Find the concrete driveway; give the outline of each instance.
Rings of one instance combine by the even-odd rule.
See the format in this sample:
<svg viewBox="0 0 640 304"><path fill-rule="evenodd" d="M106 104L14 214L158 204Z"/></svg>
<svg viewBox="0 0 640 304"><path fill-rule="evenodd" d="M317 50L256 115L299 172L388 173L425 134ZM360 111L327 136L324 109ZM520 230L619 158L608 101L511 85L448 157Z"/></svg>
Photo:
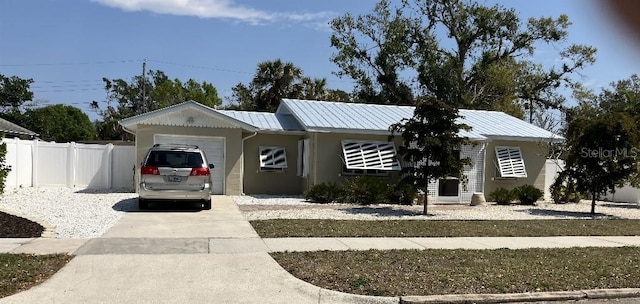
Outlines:
<svg viewBox="0 0 640 304"><path fill-rule="evenodd" d="M398 298L379 298L351 295L322 289L295 278L279 266L267 253L267 247L243 216L236 205L230 197L218 196L213 198L213 210L196 212L184 211L157 211L128 213L100 238L89 240L74 253L78 256L46 282L29 290L0 300L0 303L397 303Z"/></svg>

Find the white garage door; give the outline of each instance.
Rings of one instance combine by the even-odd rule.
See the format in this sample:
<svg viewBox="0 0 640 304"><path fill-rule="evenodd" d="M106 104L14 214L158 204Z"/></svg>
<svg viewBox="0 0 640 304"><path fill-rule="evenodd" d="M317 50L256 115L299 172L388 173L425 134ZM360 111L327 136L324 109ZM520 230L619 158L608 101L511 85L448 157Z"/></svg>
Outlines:
<svg viewBox="0 0 640 304"><path fill-rule="evenodd" d="M214 164L214 168L211 173L212 181L212 194L224 194L224 138L204 137L187 136L165 135L155 134L154 143L165 144L183 144L196 145L202 149L205 153L209 163Z"/></svg>

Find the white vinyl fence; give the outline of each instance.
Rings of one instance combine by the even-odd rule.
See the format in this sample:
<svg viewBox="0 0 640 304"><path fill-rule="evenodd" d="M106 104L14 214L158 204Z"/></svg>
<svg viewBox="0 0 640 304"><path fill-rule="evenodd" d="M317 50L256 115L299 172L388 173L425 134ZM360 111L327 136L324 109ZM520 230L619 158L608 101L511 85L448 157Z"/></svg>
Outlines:
<svg viewBox="0 0 640 304"><path fill-rule="evenodd" d="M135 162L135 146L122 146L91 144L67 143L53 143L36 140L2 139L7 145L6 164L12 167L5 183L5 188L26 187L65 187L97 189L133 189L133 170Z"/></svg>

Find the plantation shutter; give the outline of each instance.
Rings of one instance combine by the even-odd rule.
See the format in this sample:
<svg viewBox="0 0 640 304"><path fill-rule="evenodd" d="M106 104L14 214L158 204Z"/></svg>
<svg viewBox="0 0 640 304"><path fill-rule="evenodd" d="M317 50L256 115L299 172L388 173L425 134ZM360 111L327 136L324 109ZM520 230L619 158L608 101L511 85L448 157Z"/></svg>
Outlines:
<svg viewBox="0 0 640 304"><path fill-rule="evenodd" d="M287 168L286 152L284 147L274 147L260 146L260 167L263 168L282 169Z"/></svg>
<svg viewBox="0 0 640 304"><path fill-rule="evenodd" d="M388 142L368 141L342 140L342 147L346 169L371 169L380 170L397 171L401 169L394 144Z"/></svg>
<svg viewBox="0 0 640 304"><path fill-rule="evenodd" d="M521 152L520 147L495 146L498 168L501 177L527 178L527 174L523 157Z"/></svg>

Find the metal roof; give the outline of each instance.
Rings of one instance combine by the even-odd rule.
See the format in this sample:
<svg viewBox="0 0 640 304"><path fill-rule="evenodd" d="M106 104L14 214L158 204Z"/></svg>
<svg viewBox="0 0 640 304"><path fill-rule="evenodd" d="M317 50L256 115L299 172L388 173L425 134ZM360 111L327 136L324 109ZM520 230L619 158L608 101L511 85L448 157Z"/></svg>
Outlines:
<svg viewBox="0 0 640 304"><path fill-rule="evenodd" d="M0 132L7 134L18 135L20 135L37 136L38 134L34 132L16 124L4 119L0 118Z"/></svg>
<svg viewBox="0 0 640 304"><path fill-rule="evenodd" d="M216 110L220 113L231 117L262 130L281 131L303 131L304 129L292 115L276 115L275 113L261 112L238 111L232 110Z"/></svg>
<svg viewBox="0 0 640 304"><path fill-rule="evenodd" d="M283 99L276 114L289 114L294 116L307 131L329 131L345 133L380 134L388 134L390 125L397 123L403 119L412 117L415 107L409 106L381 105L352 103ZM560 136L502 112L477 110L460 110L461 119L458 121L473 128L469 131L461 131L460 135L474 140L497 139L520 140L543 140L558 141L564 139Z"/></svg>

